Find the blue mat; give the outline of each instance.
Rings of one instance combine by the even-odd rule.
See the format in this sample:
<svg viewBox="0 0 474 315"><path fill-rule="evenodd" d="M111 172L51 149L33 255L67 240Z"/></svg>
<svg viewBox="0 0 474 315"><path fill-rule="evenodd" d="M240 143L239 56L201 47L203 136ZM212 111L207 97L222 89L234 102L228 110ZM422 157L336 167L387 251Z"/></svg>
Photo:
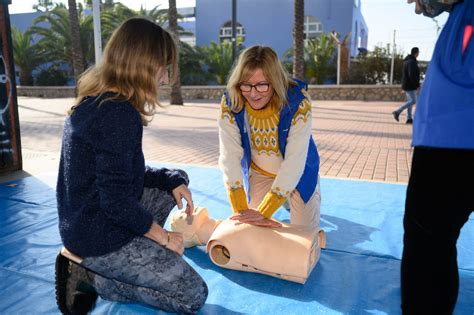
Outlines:
<svg viewBox="0 0 474 315"><path fill-rule="evenodd" d="M320 261L304 286L263 275L226 270L213 265L202 247L186 250L185 258L206 281L209 287L209 298L199 314L399 314L400 295L399 280L400 259L402 248L402 220L406 186L402 185L357 181L322 178L321 185L322 194L321 225L327 233L327 249L322 251ZM54 258L61 246L60 238L58 233L55 194L55 175L36 176L0 186L0 314L34 314L57 313L54 294ZM195 204L207 207L214 218L224 218L231 214L219 169L180 165L190 176ZM455 314L474 314L474 216L472 216L462 232L458 245L460 276L460 292ZM156 310L145 306L134 304L113 303L100 299L92 314L155 314ZM288 212L280 209L275 216L281 220L289 220Z"/></svg>

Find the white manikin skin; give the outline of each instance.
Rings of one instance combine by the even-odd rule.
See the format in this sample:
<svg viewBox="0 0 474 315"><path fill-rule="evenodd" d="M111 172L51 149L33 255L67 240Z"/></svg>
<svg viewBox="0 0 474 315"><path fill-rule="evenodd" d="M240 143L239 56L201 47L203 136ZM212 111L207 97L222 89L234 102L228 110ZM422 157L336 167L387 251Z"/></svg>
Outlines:
<svg viewBox="0 0 474 315"><path fill-rule="evenodd" d="M269 228L259 227L247 224L242 224L235 220L228 219L221 222L209 218L207 209L198 207L194 211L191 219L186 217L185 211L178 211L173 215L171 223L172 230L183 233L185 247L208 244L206 249L210 256L212 262L221 267L236 270L260 273L295 282L304 283L318 261L321 248L325 248L325 233L321 230L316 230L311 227L290 225L282 223L282 227L276 228Z"/></svg>

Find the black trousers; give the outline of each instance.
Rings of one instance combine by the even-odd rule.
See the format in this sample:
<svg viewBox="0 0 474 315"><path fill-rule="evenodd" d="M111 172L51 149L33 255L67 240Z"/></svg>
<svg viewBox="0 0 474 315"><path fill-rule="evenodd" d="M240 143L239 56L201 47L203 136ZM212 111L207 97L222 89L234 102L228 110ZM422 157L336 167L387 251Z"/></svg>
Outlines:
<svg viewBox="0 0 474 315"><path fill-rule="evenodd" d="M451 314L455 306L458 294L459 280L456 243L461 229L474 209L474 150L441 149L416 147L414 151L411 173L407 191L404 221L404 244L401 267L402 308L403 314Z"/></svg>

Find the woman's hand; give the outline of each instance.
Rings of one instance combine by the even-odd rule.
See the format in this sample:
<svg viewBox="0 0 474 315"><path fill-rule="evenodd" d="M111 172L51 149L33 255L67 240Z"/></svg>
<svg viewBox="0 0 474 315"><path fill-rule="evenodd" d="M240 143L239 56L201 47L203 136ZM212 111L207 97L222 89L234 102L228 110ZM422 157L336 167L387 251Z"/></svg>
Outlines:
<svg viewBox="0 0 474 315"><path fill-rule="evenodd" d="M184 251L183 237L182 233L166 231L169 237L168 236L168 240L165 244L161 244L171 250L177 253L181 256L183 255Z"/></svg>
<svg viewBox="0 0 474 315"><path fill-rule="evenodd" d="M183 209L182 197L186 200L187 206L186 204L186 209L185 211L188 216L192 214L194 209L194 206L192 198L192 194L188 188L185 184L181 184L181 185L172 190L172 194L175 199L176 202L179 209Z"/></svg>
<svg viewBox="0 0 474 315"><path fill-rule="evenodd" d="M281 227L281 223L278 222L270 219L265 218L259 211L252 209L248 209L240 212L231 216L230 219L239 221L241 223L245 223L257 226L264 227L268 227L272 228Z"/></svg>
<svg viewBox="0 0 474 315"><path fill-rule="evenodd" d="M175 252L181 256L183 255L184 251L184 246L182 233L166 231L157 224L153 222L150 229L144 236L152 240L170 250Z"/></svg>

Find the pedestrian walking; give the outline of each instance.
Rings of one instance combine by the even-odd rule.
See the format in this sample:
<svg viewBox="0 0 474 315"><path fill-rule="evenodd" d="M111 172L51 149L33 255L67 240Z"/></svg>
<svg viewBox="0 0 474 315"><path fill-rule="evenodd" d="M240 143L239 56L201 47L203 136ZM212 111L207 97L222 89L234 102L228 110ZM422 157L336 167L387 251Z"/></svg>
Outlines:
<svg viewBox="0 0 474 315"><path fill-rule="evenodd" d="M417 58L419 54L419 47L413 47L410 54L404 59L403 67L402 80L402 89L406 92L407 102L391 113L396 121L399 121L399 117L401 113L405 110L407 111L407 115L406 124L413 124L413 116L412 112L413 106L417 101L417 95L419 90L420 84L420 73Z"/></svg>

